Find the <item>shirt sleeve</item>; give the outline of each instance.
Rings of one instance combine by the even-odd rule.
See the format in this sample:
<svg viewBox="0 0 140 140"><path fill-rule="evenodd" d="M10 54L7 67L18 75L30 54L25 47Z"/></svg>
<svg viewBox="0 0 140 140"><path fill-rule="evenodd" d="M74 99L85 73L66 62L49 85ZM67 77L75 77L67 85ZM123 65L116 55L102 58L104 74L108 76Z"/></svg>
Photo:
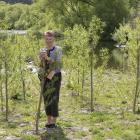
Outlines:
<svg viewBox="0 0 140 140"><path fill-rule="evenodd" d="M62 49L60 47L56 52L56 61L60 61L61 63L62 59Z"/></svg>
<svg viewBox="0 0 140 140"><path fill-rule="evenodd" d="M62 49L61 48L57 48L55 54L55 58L54 56L53 61L50 65L50 70L54 70L56 72L61 70L62 66Z"/></svg>

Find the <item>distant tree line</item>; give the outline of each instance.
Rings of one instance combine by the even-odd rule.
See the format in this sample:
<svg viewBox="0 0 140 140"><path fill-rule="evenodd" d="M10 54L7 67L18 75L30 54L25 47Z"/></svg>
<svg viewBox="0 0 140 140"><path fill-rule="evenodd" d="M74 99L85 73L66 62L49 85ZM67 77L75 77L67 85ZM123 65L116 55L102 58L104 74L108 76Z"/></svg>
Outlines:
<svg viewBox="0 0 140 140"><path fill-rule="evenodd" d="M105 25L102 33L100 39L98 46L97 44L96 52L98 53L100 49L104 47L109 49L110 50L114 49L114 45L116 42L112 39L112 35L115 31L115 29L119 28L120 25L129 21L131 17L131 12L132 12L136 9L138 4L137 4L139 0L118 0L114 1L110 0L70 0L35 0L4 0L5 2L14 3L18 2L27 3L32 3L32 5L15 4L9 5L1 3L0 4L0 29L4 29L13 30L13 29L22 30L43 31L52 28L63 32L66 28L72 28L76 25L81 25L85 28L88 29L89 25L91 21L94 16L98 17L101 21L105 23Z"/></svg>
<svg viewBox="0 0 140 140"><path fill-rule="evenodd" d="M0 1L5 1L5 2L13 4L18 3L19 3L32 4L32 0L2 0Z"/></svg>

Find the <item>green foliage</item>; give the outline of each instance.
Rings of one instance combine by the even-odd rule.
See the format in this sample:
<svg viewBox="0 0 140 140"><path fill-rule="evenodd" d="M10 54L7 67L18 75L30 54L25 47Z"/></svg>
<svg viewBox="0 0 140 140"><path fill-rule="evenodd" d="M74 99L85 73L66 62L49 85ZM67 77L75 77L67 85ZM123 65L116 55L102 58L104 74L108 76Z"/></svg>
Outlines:
<svg viewBox="0 0 140 140"><path fill-rule="evenodd" d="M93 114L89 113L90 117L83 117L82 126L85 119L88 123L89 127L98 126L90 129L95 139L105 139L109 138L128 139L139 139L139 133L138 128L136 129L137 135L133 134L134 126L133 124L129 126L121 124L122 120L124 124L127 118L132 124L135 119L133 115L131 118L128 112L132 107L133 92L135 84L134 76L136 76L134 72L136 68L136 55L139 44L140 20L136 19L126 24L120 24L125 18L127 19L130 9L128 0L119 0L113 1L109 0L94 1L76 0L52 0L54 1L46 0L40 0L29 6L21 4L12 5L8 5L4 3L0 3L0 29L29 29L29 34L26 36L8 36L4 34L0 35L0 69L4 68L4 59L7 63L8 77L8 93L10 97L16 95L23 95L23 92L21 80L24 76L27 92L27 105L21 103L21 108L15 107L14 102L10 101L14 104L10 107L10 111L15 108L25 116L26 116L25 120L26 122L29 118L33 120L35 116L33 114L36 110L36 104L38 97L38 93L40 90L39 85L39 81L36 76L31 75L26 68L26 60L30 59L34 61L37 66L39 62L38 57L39 49L43 47L44 45L42 32L51 28L64 34L64 38L58 41L63 50L64 56L63 63L64 61L64 70L67 78L64 82L69 90L73 93L78 93L83 97L82 101L89 109L90 87L90 77L89 75L90 71L89 54L93 54L94 69L97 63L97 66L93 73L94 84L95 108L98 111ZM126 49L129 53L129 66L132 71L127 75L117 71L106 70L109 57L109 53L108 49L101 49L98 56L95 55L95 51L102 38L101 37L102 34L105 40L114 30L113 39L119 43L126 42L126 31L128 34L128 41L126 45ZM79 116L74 115L76 116L71 123L60 120L59 126L65 127L71 127L76 120L80 119ZM114 56L116 59L117 63L121 62L121 54L124 52L114 50ZM1 70L0 84L4 84L5 74ZM27 140L34 139L39 139L35 136L28 136L26 135L22 138ZM77 137L82 137L86 136L86 133L82 131L77 133ZM16 125L9 125L10 129L16 129ZM45 115L41 115L42 118L45 120ZM124 128L129 130L122 132ZM134 0L129 2L133 5ZM66 109L64 116L67 116ZM65 108L69 109L70 105ZM23 106L25 106L26 112L23 107ZM33 103L31 99L35 100Z"/></svg>
<svg viewBox="0 0 140 140"><path fill-rule="evenodd" d="M101 1L96 0L95 3L96 7L95 9L96 13L99 18L106 23L105 31L106 35L110 35L107 33L110 33L114 31L115 27L119 28L119 23L122 23L124 18L127 18L129 14L129 0L118 0L114 1L110 0L99 0Z"/></svg>
<svg viewBox="0 0 140 140"><path fill-rule="evenodd" d="M80 88L77 84L77 77L73 77L73 73L77 72L81 72L83 67L85 67L85 69L88 62L88 50L89 52L88 45L88 34L87 30L84 27L76 25L72 28L74 29L67 29L64 34L64 36L67 38L63 41L64 51L67 55L68 56L64 57L64 67L69 68L69 73L71 76L68 83L68 87L70 87L75 89L79 89ZM75 86L73 87L73 83ZM68 46L68 50L67 48Z"/></svg>
<svg viewBox="0 0 140 140"><path fill-rule="evenodd" d="M2 86L3 87L4 87L6 79L6 76L9 78L8 79L7 87L8 91L8 100L14 99L17 100L22 100L24 96L24 100L27 88L30 86L28 81L30 80L32 76L31 75L27 69L27 61L28 57L30 57L32 61L36 61L37 64L38 49L36 46L37 42L31 43L31 39L24 36L20 36L8 35L10 36L5 36L5 39L0 41L0 53L1 57L0 64L2 70L1 71L1 75L0 82ZM3 96L5 96L5 90L3 89L2 88ZM6 73L6 72L7 70L7 76ZM40 47L39 44L38 47ZM33 78L32 81L34 81Z"/></svg>
<svg viewBox="0 0 140 140"><path fill-rule="evenodd" d="M59 0L61 1L54 0L53 2L49 0L48 1L47 3L46 1L49 10L53 13L55 20L56 21L61 24L62 24L67 27L69 26L72 27L76 24L80 24L87 27L91 19L90 18L94 13L94 7L91 7L85 4L80 1L70 0ZM59 18L56 16L59 15Z"/></svg>
<svg viewBox="0 0 140 140"><path fill-rule="evenodd" d="M96 48L96 47L98 43L100 38L100 34L103 32L103 28L105 25L100 19L95 16L93 17L92 18L92 19L89 25L89 41L91 46L92 44L92 47Z"/></svg>
<svg viewBox="0 0 140 140"><path fill-rule="evenodd" d="M139 36L140 28L140 20L137 18L133 20L130 24L123 25L122 24L118 30L117 29L113 36L114 40L116 40L119 44L122 43L126 42L126 32L128 35L127 34L128 38L128 42L127 42L125 50L128 50L129 58L128 57L129 61L129 65L130 69L131 69L135 70L136 68L136 67L137 51L139 47L139 38L140 34Z"/></svg>
<svg viewBox="0 0 140 140"><path fill-rule="evenodd" d="M131 139L135 140L138 140L140 137L140 136L136 135L134 131L128 130L127 130L123 132L123 136L122 136L124 140L133 140Z"/></svg>
<svg viewBox="0 0 140 140"><path fill-rule="evenodd" d="M22 138L25 140L38 140L38 137L37 136L29 135L24 135Z"/></svg>
<svg viewBox="0 0 140 140"><path fill-rule="evenodd" d="M0 29L21 29L28 30L26 29L37 30L43 30L43 31L51 28L61 30L65 30L65 28L70 27L74 27L77 23L77 25L81 25L87 29L90 26L93 19L92 17L96 16L100 18L106 25L105 27L104 25L104 32L102 38L103 40L110 37L110 33L114 32L115 27L119 28L119 23L122 23L124 18L127 18L129 14L130 9L129 2L128 0L121 0L113 1L103 0L99 1L95 0L94 2L90 0L89 1L81 0L76 0L78 1L72 0L58 0L60 1L54 0L53 1L47 0L38 0L40 1L35 1L32 5L28 6L23 4L19 4L9 5L2 3L0 5L0 14L1 20Z"/></svg>

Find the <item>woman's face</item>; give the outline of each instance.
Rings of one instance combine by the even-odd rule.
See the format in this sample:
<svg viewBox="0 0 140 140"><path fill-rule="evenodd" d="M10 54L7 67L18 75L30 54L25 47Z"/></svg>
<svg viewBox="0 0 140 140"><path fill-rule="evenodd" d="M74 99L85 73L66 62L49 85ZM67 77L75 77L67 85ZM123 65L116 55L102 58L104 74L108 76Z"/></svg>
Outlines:
<svg viewBox="0 0 140 140"><path fill-rule="evenodd" d="M45 40L47 44L53 44L54 42L54 35L49 33L46 33L45 36Z"/></svg>

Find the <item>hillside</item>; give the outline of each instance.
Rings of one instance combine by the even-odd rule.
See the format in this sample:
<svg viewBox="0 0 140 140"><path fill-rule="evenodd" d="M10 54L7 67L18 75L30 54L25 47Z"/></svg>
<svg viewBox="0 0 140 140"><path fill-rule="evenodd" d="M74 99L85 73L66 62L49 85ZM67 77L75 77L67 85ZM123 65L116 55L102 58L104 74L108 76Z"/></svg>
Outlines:
<svg viewBox="0 0 140 140"><path fill-rule="evenodd" d="M140 0L48 0L32 0L32 5L27 0L10 0L6 2L0 0L0 140L140 140L140 15ZM60 84L61 76L62 73L62 81ZM59 111L59 117L56 116ZM57 106L59 100L59 108Z"/></svg>
<svg viewBox="0 0 140 140"><path fill-rule="evenodd" d="M1 0L4 1L8 3L14 4L15 3L20 3L31 4L32 2L32 0Z"/></svg>

